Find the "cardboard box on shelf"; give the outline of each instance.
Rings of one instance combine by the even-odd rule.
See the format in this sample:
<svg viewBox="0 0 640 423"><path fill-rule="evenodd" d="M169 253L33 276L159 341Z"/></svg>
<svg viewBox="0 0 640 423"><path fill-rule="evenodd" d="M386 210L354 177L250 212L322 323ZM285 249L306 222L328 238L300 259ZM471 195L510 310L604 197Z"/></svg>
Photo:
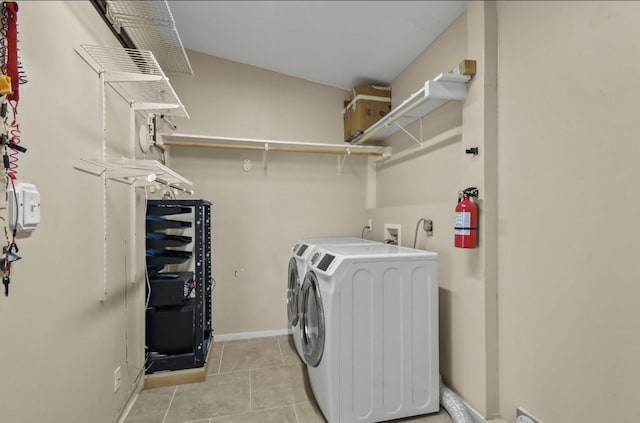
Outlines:
<svg viewBox="0 0 640 423"><path fill-rule="evenodd" d="M391 110L391 87L387 86L365 85L353 87L349 102L345 102L344 117L344 138L347 143L359 135L385 115Z"/></svg>
<svg viewBox="0 0 640 423"><path fill-rule="evenodd" d="M365 86L358 86L352 89L351 97L350 99L352 100L359 95L363 95L379 97L386 97L391 98L391 87L387 86L363 85Z"/></svg>
<svg viewBox="0 0 640 423"><path fill-rule="evenodd" d="M356 95L346 107L344 111L344 138L345 142L349 142L359 135L376 122L390 112L391 108L391 97L381 97L366 95Z"/></svg>

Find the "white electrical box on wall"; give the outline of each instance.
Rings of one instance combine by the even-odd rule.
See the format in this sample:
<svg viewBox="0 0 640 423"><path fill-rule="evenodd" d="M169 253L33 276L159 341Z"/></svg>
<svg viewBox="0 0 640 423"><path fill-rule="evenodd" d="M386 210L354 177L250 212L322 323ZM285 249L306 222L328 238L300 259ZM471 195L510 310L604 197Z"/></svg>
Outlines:
<svg viewBox="0 0 640 423"><path fill-rule="evenodd" d="M15 194L11 184L8 194L9 221L12 231L17 226L17 232L29 232L34 230L40 222L40 194L34 184L19 182L15 182Z"/></svg>
<svg viewBox="0 0 640 423"><path fill-rule="evenodd" d="M388 224L384 223L384 242L388 244L397 245L401 245L401 224Z"/></svg>

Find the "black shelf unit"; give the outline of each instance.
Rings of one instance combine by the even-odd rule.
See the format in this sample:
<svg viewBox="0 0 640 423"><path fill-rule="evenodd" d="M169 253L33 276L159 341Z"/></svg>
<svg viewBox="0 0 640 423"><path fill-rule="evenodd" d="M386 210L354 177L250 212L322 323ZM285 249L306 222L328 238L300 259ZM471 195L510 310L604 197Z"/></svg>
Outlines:
<svg viewBox="0 0 640 423"><path fill-rule="evenodd" d="M213 333L211 307L212 288L211 249L211 203L205 200L149 200L147 204L146 221L146 261L149 280L148 302L146 312L147 374L165 371L204 367Z"/></svg>

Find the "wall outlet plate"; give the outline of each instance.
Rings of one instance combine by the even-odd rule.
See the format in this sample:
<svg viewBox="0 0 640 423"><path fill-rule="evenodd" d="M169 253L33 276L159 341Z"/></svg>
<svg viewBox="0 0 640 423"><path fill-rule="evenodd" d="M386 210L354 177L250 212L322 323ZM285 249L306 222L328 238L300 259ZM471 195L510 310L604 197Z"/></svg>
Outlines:
<svg viewBox="0 0 640 423"><path fill-rule="evenodd" d="M432 237L433 235L433 221L430 219L425 219L424 223L423 224L423 228L426 233L426 234L428 237Z"/></svg>
<svg viewBox="0 0 640 423"><path fill-rule="evenodd" d="M516 411L516 423L542 423L541 421L525 410L519 407L518 407Z"/></svg>

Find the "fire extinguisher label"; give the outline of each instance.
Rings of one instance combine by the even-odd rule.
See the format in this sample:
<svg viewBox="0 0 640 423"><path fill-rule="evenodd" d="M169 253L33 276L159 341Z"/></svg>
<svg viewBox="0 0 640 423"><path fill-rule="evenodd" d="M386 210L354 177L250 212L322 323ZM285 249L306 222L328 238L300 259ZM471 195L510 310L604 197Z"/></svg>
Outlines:
<svg viewBox="0 0 640 423"><path fill-rule="evenodd" d="M455 235L471 235L471 212L456 212L455 231Z"/></svg>

